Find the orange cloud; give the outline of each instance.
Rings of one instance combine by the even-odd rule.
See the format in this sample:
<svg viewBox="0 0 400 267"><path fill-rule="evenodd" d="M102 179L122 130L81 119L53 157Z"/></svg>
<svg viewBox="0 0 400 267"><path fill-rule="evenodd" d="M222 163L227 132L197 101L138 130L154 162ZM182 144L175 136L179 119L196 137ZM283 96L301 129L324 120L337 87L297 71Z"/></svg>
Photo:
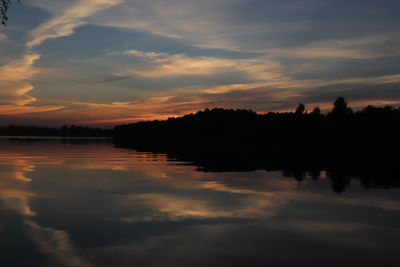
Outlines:
<svg viewBox="0 0 400 267"><path fill-rule="evenodd" d="M36 54L26 54L21 58L11 62L6 65L0 67L0 73L3 77L0 81L0 95L3 99L0 101L3 105L0 106L0 115L11 115L52 111L64 108L61 106L44 106L40 107L30 106L28 105L37 100L36 98L27 94L35 88L26 81L39 72L39 70L33 67L34 62L40 58L40 55Z"/></svg>
<svg viewBox="0 0 400 267"><path fill-rule="evenodd" d="M212 75L231 72L244 72L249 76L256 79L263 80L281 79L282 77L279 63L271 60L265 57L254 59L227 59L212 57L201 56L197 57L190 57L184 54L172 54L152 52L144 52L136 50L125 50L127 51L109 53L109 55L117 55L132 56L140 58L150 63L150 67L144 67L131 69L128 74L150 78L158 78L191 75Z"/></svg>

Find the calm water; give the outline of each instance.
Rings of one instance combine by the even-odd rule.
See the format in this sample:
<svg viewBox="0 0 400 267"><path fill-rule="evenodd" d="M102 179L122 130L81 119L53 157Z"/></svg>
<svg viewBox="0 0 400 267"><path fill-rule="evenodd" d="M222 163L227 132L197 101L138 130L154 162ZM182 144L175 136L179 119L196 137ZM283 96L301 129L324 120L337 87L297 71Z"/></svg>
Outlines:
<svg viewBox="0 0 400 267"><path fill-rule="evenodd" d="M59 141L8 141L4 139L0 141L0 266L248 266L400 266L400 189L364 189L355 178L343 194L332 192L330 180L322 176L319 180L305 179L301 183L280 173L267 171L208 173L196 171L195 167L168 160L164 155L137 152L133 150L115 148L110 143L65 144Z"/></svg>

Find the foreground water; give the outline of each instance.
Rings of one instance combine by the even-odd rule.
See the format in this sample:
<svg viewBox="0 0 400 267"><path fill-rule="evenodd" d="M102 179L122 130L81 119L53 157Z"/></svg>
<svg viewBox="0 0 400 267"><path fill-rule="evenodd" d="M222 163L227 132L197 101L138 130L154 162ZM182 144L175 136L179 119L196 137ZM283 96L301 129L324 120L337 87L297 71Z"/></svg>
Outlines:
<svg viewBox="0 0 400 267"><path fill-rule="evenodd" d="M345 192L338 194L331 190L331 182L323 173L318 181L308 178L300 182L283 176L282 172L238 172L204 173L183 162L167 160L166 155L138 152L133 150L114 148L112 144L104 142L64 143L59 140L13 140L1 139L0 144L0 266L246 266L400 266L400 189L366 189L360 186L360 180L352 179Z"/></svg>

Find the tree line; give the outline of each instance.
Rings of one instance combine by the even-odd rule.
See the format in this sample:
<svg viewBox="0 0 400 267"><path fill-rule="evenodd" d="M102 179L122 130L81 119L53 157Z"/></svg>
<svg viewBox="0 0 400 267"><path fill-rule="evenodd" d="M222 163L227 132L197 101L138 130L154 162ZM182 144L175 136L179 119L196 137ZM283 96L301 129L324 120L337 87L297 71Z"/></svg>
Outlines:
<svg viewBox="0 0 400 267"><path fill-rule="evenodd" d="M318 179L324 171L331 182L334 191L341 192L349 185L352 178L357 178L366 187L400 187L400 165L398 164L400 148L400 108L368 106L358 111L353 111L347 104L344 98L340 97L333 103L331 111L323 115L318 107L307 113L305 104L301 104L292 112L271 112L264 114L259 114L251 110L214 108L200 111L180 117L163 120L146 121L116 126L110 130L78 126L64 126L60 128L53 128L26 126L16 126L0 127L0 135L87 137L113 137L114 146L135 149L145 151L165 153L171 161L178 160L196 166L199 171L211 172L228 171L251 171L263 169L269 171L283 171L285 175L300 181L308 177Z"/></svg>
<svg viewBox="0 0 400 267"><path fill-rule="evenodd" d="M367 145L375 148L399 145L400 127L400 109L388 106L384 107L378 107L368 106L359 111L355 112L349 107L343 97L339 97L333 104L332 110L325 115L321 113L320 108L316 108L311 112L306 112L305 105L300 104L294 112L258 114L251 110L239 110L215 108L202 111L177 118L172 118L162 121L147 121L117 126L114 129L114 136L119 142L143 147L192 149L197 148L209 148L213 147L228 148L232 146L236 148L250 146L273 150L285 148L295 150L302 150L312 148L330 147L334 149L342 147L363 148Z"/></svg>
<svg viewBox="0 0 400 267"><path fill-rule="evenodd" d="M5 127L0 127L0 136L32 136L65 137L112 137L112 130L106 129L89 127L77 126L63 126L60 128L40 127L32 126L23 126L12 125Z"/></svg>
<svg viewBox="0 0 400 267"><path fill-rule="evenodd" d="M321 172L326 171L328 176L332 181L332 187L337 192L342 192L349 183L351 177L358 177L365 187L400 187L400 167L398 163L400 150L400 108L368 106L355 112L349 107L343 97L339 97L333 104L331 111L323 115L318 107L307 113L305 105L299 104L294 112L258 114L252 110L208 109L181 117L160 121L156 120L116 126L114 130L114 142L116 146L134 148L138 150L166 153L171 159L187 162L198 167L198 171L251 171L263 169L270 171L282 171L300 181L307 175L317 180Z"/></svg>

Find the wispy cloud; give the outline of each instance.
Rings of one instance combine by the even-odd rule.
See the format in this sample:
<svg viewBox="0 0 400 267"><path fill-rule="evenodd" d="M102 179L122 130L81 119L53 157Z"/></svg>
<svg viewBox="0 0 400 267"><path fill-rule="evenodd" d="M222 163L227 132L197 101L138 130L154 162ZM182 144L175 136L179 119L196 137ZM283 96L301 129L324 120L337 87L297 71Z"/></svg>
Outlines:
<svg viewBox="0 0 400 267"><path fill-rule="evenodd" d="M222 33L229 33L236 25L228 25L220 22L225 15L220 12L230 4L236 2L236 0L224 0L204 1L186 0L188 1L173 0L168 2L155 0L143 1L134 0L125 3L125 5L113 10L120 15L114 17L114 13L102 14L105 16L97 16L90 19L93 24L107 26L139 30L166 37L178 39L196 46L207 47L215 47L234 50L236 47L230 42L230 38L225 34L221 36Z"/></svg>
<svg viewBox="0 0 400 267"><path fill-rule="evenodd" d="M32 78L39 70L33 67L34 62L40 58L40 55L36 54L26 54L21 58L11 62L6 65L0 67L0 72L3 77L0 81L0 96L2 97L0 109L0 115L11 115L20 114L41 112L61 109L63 106L46 106L38 107L30 106L31 103L38 100L34 97L27 94L35 88L26 80Z"/></svg>
<svg viewBox="0 0 400 267"><path fill-rule="evenodd" d="M0 33L0 42L3 42L8 40L7 36L4 34Z"/></svg>
<svg viewBox="0 0 400 267"><path fill-rule="evenodd" d="M262 111L290 110L295 103L302 102L328 106L327 97L333 98L353 90L352 101L378 103L396 103L399 97L395 90L387 90L384 96L378 94L383 86L400 83L398 61L400 57L398 25L400 21L394 11L400 5L392 2L386 6L372 1L361 6L355 2L338 1L322 4L315 0L305 7L302 0L282 1L217 0L213 1L181 0L164 1L160 0L81 0L67 1L33 0L20 8L35 8L26 10L38 13L38 7L48 12L46 19L35 17L37 27L21 34L10 27L10 34L0 34L0 43L26 39L21 52L10 46L10 54L3 58L3 62L9 58L21 58L1 66L0 93L0 114L25 114L46 111L54 111L35 115L53 121L60 119L63 123L78 122L94 122L114 123L174 116L212 106L250 108ZM77 38L64 38L56 43L48 42L47 52L42 44L51 39L70 36L78 32ZM365 96L366 91L370 92L369 97Z"/></svg>
<svg viewBox="0 0 400 267"><path fill-rule="evenodd" d="M74 29L83 25L87 23L84 20L85 18L98 12L102 10L121 3L125 0L79 0L76 4L66 9L61 15L57 16L50 20L44 23L32 31L30 34L32 36L30 41L25 45L29 48L32 48L41 44L46 40L49 39L62 37L70 35L74 33Z"/></svg>
<svg viewBox="0 0 400 267"><path fill-rule="evenodd" d="M157 78L194 75L214 75L232 72L242 72L254 79L259 80L263 80L278 79L282 78L279 62L273 61L265 57L245 59L226 59L222 58L201 56L191 57L184 54L173 54L153 52L146 52L135 50L125 50L125 51L109 53L112 55L117 55L130 56L142 59L147 63L137 66L133 66L130 71L131 74L151 78Z"/></svg>
<svg viewBox="0 0 400 267"><path fill-rule="evenodd" d="M34 61L39 59L41 55L35 54L28 54L17 60L13 61L6 65L0 67L0 72L3 77L0 82L0 93L2 96L2 103L11 103L17 106L22 106L30 103L36 100L32 97L27 94L34 87L25 81L30 78L37 73L37 69L33 68Z"/></svg>
<svg viewBox="0 0 400 267"><path fill-rule="evenodd" d="M84 267L89 267L94 266L85 259L79 256L76 249L71 241L67 232L48 227L42 227L37 223L31 220L25 220L24 222L27 227L27 231L33 242L34 242L38 245L38 249L47 254L53 255L61 264L65 266Z"/></svg>
<svg viewBox="0 0 400 267"><path fill-rule="evenodd" d="M28 105L36 101L36 98L27 94L35 88L27 81L40 71L33 67L35 61L40 59L41 55L37 53L31 52L33 48L41 44L46 40L70 35L74 33L74 29L85 24L84 19L89 16L94 14L99 11L121 3L125 0L80 0L73 5L68 7L65 11L39 26L30 32L31 39L26 44L27 50L24 56L19 59L0 67L0 72L3 78L0 81L0 95L4 97L1 102L3 104L0 108L0 114L5 115L9 115L42 112L58 110L63 108L63 106L41 106L37 107ZM0 41L7 40L7 36L0 33Z"/></svg>
<svg viewBox="0 0 400 267"><path fill-rule="evenodd" d="M386 45L384 44L400 37L399 34L389 33L387 34L375 35L363 37L344 39L331 39L310 43L306 45L291 47L283 49L281 48L276 48L264 51L274 56L279 56L301 58L319 58L317 59L326 58L340 58L363 59L371 59L392 56L400 56L400 49L396 46L390 48L382 49Z"/></svg>
<svg viewBox="0 0 400 267"><path fill-rule="evenodd" d="M39 54L27 54L20 59L13 61L8 64L4 66L1 66L0 69L1 72L4 80L15 81L24 80L33 76L37 71L38 70L33 69L32 66L35 60L39 60L40 56Z"/></svg>
<svg viewBox="0 0 400 267"><path fill-rule="evenodd" d="M0 172L2 178L0 182L0 198L5 208L24 216L35 216L36 214L30 207L30 199L35 196L35 193L28 191L27 188L32 178L27 177L27 173L34 171L35 166L28 161L24 155L12 153L2 152L0 155L0 165L4 165L11 166L11 169L6 168Z"/></svg>

